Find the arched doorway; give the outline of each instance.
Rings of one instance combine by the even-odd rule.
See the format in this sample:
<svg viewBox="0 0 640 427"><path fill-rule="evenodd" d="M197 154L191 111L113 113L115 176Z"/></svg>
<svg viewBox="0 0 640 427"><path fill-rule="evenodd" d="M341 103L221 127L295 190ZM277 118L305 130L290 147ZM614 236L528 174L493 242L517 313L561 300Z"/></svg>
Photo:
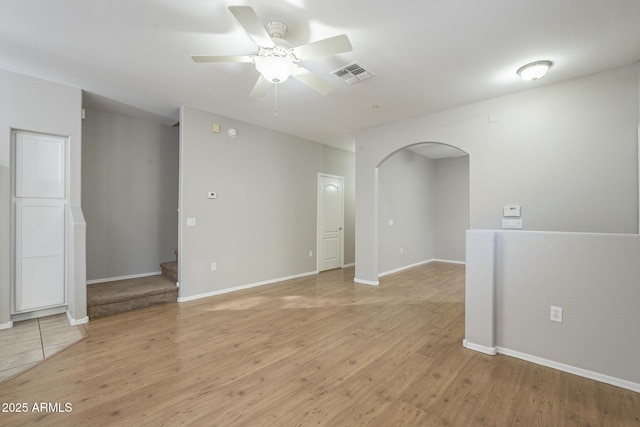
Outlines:
<svg viewBox="0 0 640 427"><path fill-rule="evenodd" d="M460 149L441 143L424 143L410 146L394 152L378 165L378 233L379 237L378 260L378 277L435 260L458 263L465 263L465 232L469 227L469 187L468 154Z"/></svg>
<svg viewBox="0 0 640 427"><path fill-rule="evenodd" d="M359 270L367 272L367 277L358 273L358 250L356 254L356 282L376 286L380 276L434 260L464 262L465 231L469 226L469 153L449 144L438 142L417 142L404 145L383 156L374 168L369 192L372 210L366 219L369 224L371 246L367 251L369 255L362 264L369 264Z"/></svg>

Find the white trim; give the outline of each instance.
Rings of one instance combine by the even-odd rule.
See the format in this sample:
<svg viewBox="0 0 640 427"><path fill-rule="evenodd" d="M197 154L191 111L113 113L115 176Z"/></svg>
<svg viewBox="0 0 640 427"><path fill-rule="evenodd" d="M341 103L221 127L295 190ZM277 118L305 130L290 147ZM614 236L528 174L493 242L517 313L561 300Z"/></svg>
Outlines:
<svg viewBox="0 0 640 427"><path fill-rule="evenodd" d="M64 313L68 310L66 305L62 305L60 306L54 307L26 312L16 313L12 315L12 321L20 321L27 320L59 314Z"/></svg>
<svg viewBox="0 0 640 427"><path fill-rule="evenodd" d="M304 273L265 281L248 284L235 287L210 292L187 297L179 297L177 301L180 303L223 294L232 292L256 287L275 283L287 280L305 277L318 274L318 272L316 271Z"/></svg>
<svg viewBox="0 0 640 427"><path fill-rule="evenodd" d="M153 272L137 274L132 275L122 276L107 278L88 280L86 282L87 285L101 283L109 282L113 281L124 280L139 278L152 276L161 275L163 271L156 271L158 272Z"/></svg>
<svg viewBox="0 0 640 427"><path fill-rule="evenodd" d="M372 286L377 286L379 285L379 281L369 281L364 279L354 278L354 282L357 283Z"/></svg>
<svg viewBox="0 0 640 427"><path fill-rule="evenodd" d="M415 267L433 262L438 262L454 264L458 264L465 265L467 262L461 261L438 259L435 258L427 260L404 266L394 269L383 272L378 274L378 277L382 277L388 275L406 270Z"/></svg>
<svg viewBox="0 0 640 427"><path fill-rule="evenodd" d="M395 273L415 267L436 261L434 259L430 259L407 265L398 268L386 271L378 274L378 277L381 277Z"/></svg>
<svg viewBox="0 0 640 427"><path fill-rule="evenodd" d="M354 263L350 263L346 264L343 265L343 268L354 267L355 265L355 261Z"/></svg>
<svg viewBox="0 0 640 427"><path fill-rule="evenodd" d="M443 259L439 259L435 258L437 259L430 260L434 262L439 262L453 264L466 265L466 262L464 261L451 260Z"/></svg>
<svg viewBox="0 0 640 427"><path fill-rule="evenodd" d="M470 342L465 339L463 339L463 346L468 349L484 353L490 355L495 355L499 352L498 351L496 347L487 347L482 345L476 344Z"/></svg>
<svg viewBox="0 0 640 427"><path fill-rule="evenodd" d="M609 384L636 392L640 392L640 384L626 380L591 371L573 366L550 360L498 346L497 349L500 354L513 357L544 366L597 381Z"/></svg>
<svg viewBox="0 0 640 427"><path fill-rule="evenodd" d="M8 322L0 324L0 330L4 329L8 329L13 327L13 322L11 321Z"/></svg>
<svg viewBox="0 0 640 427"><path fill-rule="evenodd" d="M88 316L85 316L84 318L77 320L73 318L69 311L66 311L66 314L69 322L71 326L76 326L81 324L85 324L89 322L89 320Z"/></svg>

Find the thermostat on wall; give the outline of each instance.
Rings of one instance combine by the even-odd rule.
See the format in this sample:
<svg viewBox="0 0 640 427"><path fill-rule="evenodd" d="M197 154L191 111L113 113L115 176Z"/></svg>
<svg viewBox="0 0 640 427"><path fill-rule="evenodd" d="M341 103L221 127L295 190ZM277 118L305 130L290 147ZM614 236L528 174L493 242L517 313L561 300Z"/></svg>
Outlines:
<svg viewBox="0 0 640 427"><path fill-rule="evenodd" d="M519 206L504 206L503 211L503 216L506 217L520 217L521 215L521 207Z"/></svg>

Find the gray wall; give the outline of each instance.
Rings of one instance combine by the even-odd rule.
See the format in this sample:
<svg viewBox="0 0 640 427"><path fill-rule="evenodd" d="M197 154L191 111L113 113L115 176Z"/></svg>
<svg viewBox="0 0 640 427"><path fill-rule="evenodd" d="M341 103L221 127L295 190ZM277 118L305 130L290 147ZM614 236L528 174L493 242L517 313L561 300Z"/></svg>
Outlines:
<svg viewBox="0 0 640 427"><path fill-rule="evenodd" d="M539 88L356 133L356 224L357 230L356 279L365 282L376 282L379 269L378 263L377 220L370 212L377 212L377 168L388 155L403 147L421 142L441 142L455 146L469 153L470 192L470 228L500 228L503 205L517 204L522 206L524 229L531 230L637 233L638 229L638 81L638 66L634 65Z"/></svg>
<svg viewBox="0 0 640 427"><path fill-rule="evenodd" d="M188 107L181 107L180 146L180 299L188 299L239 287L316 271L316 199L317 173L322 172L345 176L345 198L349 199L353 194L353 154L214 114ZM352 262L354 242L353 217L345 220L345 262ZM353 215L353 201L346 200L346 217ZM227 133L228 128L237 128L238 136L232 139ZM186 227L187 218L196 218L197 227ZM217 191L217 200L207 199L207 191ZM221 133L212 133L213 123L221 124ZM218 265L216 271L211 271L210 265L214 262Z"/></svg>
<svg viewBox="0 0 640 427"><path fill-rule="evenodd" d="M327 146L322 146L323 156L323 173L335 175L344 177L344 207L345 211L344 216L344 261L345 266L352 266L355 262L355 155L354 153Z"/></svg>
<svg viewBox="0 0 640 427"><path fill-rule="evenodd" d="M504 347L539 363L543 359L557 366L562 365L582 375L581 369L621 379L621 384L639 390L637 334L638 267L638 135L640 66L633 65L450 110L358 133L356 157L356 223L357 227L356 280L365 283L375 282L378 272L377 217L368 213L377 210L377 170L384 158L402 147L420 142L443 142L469 152L470 236L478 234L479 242L468 245L467 262L466 332L467 338L485 340L478 344L485 349ZM525 232L477 230L501 228L503 205L521 204ZM568 308L563 325L549 324L549 306L563 305ZM481 333L470 328L470 323L487 326Z"/></svg>
<svg viewBox="0 0 640 427"><path fill-rule="evenodd" d="M409 150L402 150L385 160L379 169L379 254L380 272L387 272L410 265L434 259L435 191L435 183L434 160L428 158ZM388 224L391 219L394 225Z"/></svg>
<svg viewBox="0 0 640 427"><path fill-rule="evenodd" d="M640 237L636 235L610 235L562 233L521 233L504 231L496 234L496 342L498 346L634 382L640 387L640 311L637 306L640 296ZM550 305L563 307L563 323L549 321Z"/></svg>
<svg viewBox="0 0 640 427"><path fill-rule="evenodd" d="M469 156L465 156L435 160L435 216L434 239L435 258L441 260L465 262L465 232L469 227Z"/></svg>
<svg viewBox="0 0 640 427"><path fill-rule="evenodd" d="M86 114L83 122L82 181L83 208L87 224L87 279L92 280L159 272L161 262L174 260L177 247L178 165L179 129L116 114L86 108Z"/></svg>
<svg viewBox="0 0 640 427"><path fill-rule="evenodd" d="M640 322L640 311L636 308L640 297L640 263L640 236L631 234L540 232L489 230L469 230L468 235L469 250L467 267L465 329L465 345L478 351L503 353L640 392L640 371L637 366L640 359L640 343L637 326ZM550 309L551 305L563 307L562 323L550 321Z"/></svg>
<svg viewBox="0 0 640 427"><path fill-rule="evenodd" d="M85 250L83 236L76 235L84 226L80 207L81 195L80 187L81 179L81 93L79 89L0 70L0 151L0 325L10 323L11 262L11 130L16 129L65 136L69 137L70 144L68 156L69 164L67 189L68 193L67 230L67 294L68 310L73 320L82 321L86 316L86 296L84 271L83 267Z"/></svg>
<svg viewBox="0 0 640 427"><path fill-rule="evenodd" d="M432 160L407 149L403 149L390 156L379 166L378 177L378 203L379 267L380 275L433 259L460 262L465 262L465 232L469 226L469 179L468 156ZM393 225L389 225L389 220L393 220Z"/></svg>

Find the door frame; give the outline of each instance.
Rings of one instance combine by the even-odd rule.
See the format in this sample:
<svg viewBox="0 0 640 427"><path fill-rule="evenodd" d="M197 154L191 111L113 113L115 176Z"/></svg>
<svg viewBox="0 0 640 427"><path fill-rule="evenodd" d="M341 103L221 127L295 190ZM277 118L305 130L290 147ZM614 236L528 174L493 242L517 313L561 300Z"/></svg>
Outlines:
<svg viewBox="0 0 640 427"><path fill-rule="evenodd" d="M316 190L317 188L316 206L317 210L316 219L316 271L320 273L321 256L320 258L322 238L321 235L320 222L322 215L320 201L321 179L326 177L327 178L337 179L341 181L342 185L340 221L342 225L340 231L341 239L341 243L339 248L340 252L340 268L344 268L344 213L345 209L344 198L344 177L342 176L319 172L317 175L317 183Z"/></svg>

